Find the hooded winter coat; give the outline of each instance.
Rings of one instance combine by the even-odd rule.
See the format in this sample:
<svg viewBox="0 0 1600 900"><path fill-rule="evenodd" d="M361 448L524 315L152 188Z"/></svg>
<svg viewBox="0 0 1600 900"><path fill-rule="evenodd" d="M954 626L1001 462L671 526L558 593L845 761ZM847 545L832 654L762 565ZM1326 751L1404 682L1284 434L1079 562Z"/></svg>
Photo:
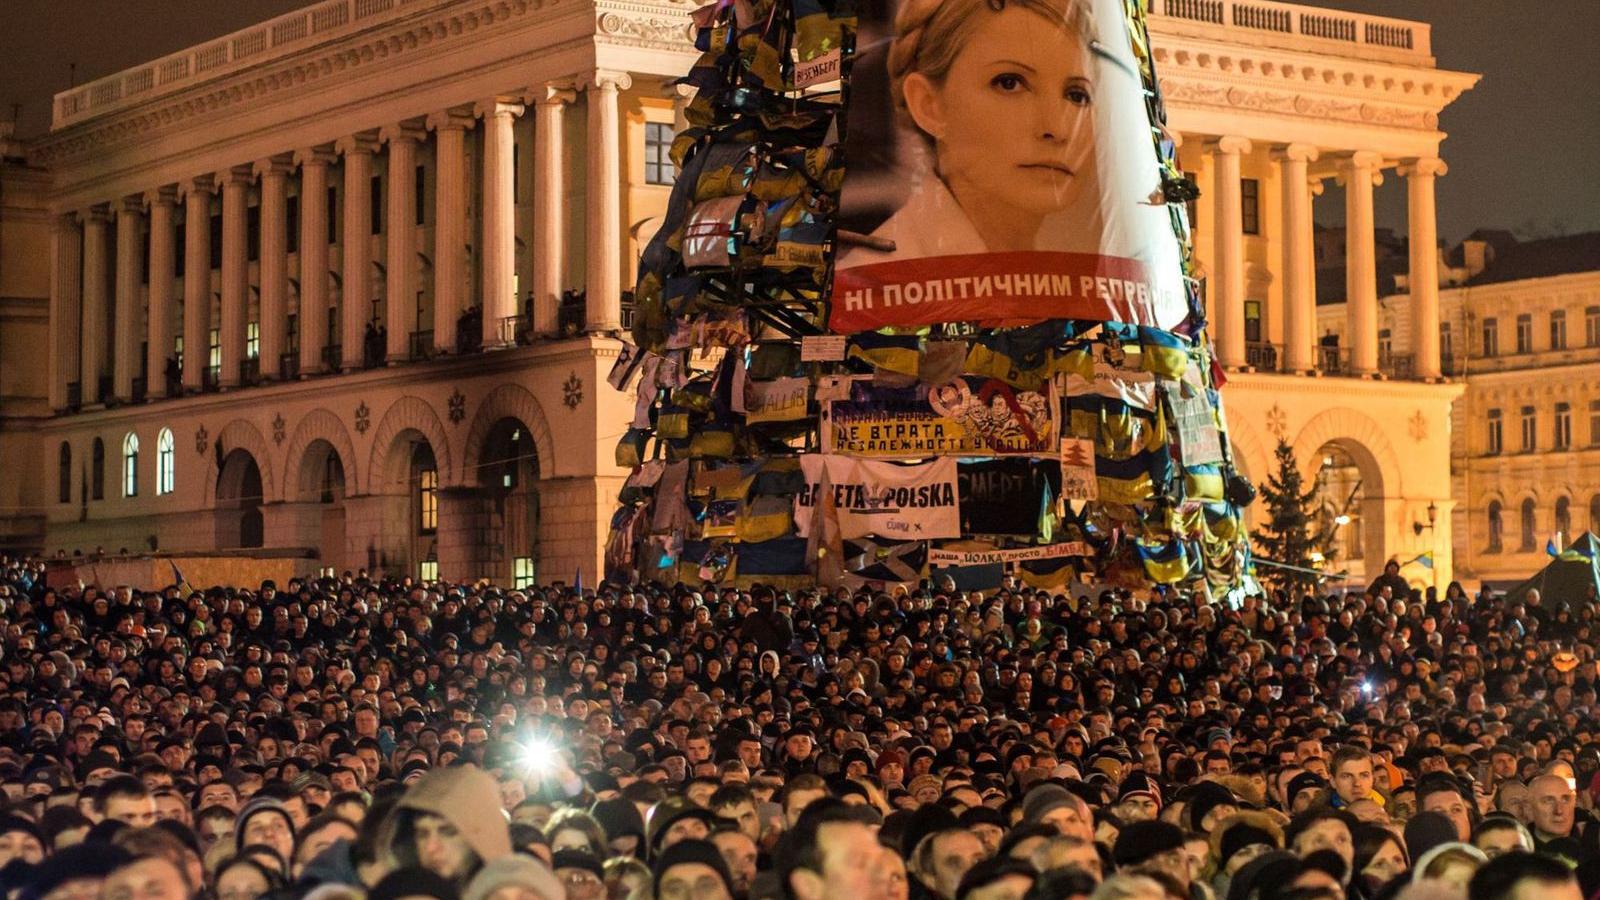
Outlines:
<svg viewBox="0 0 1600 900"><path fill-rule="evenodd" d="M397 809L440 816L455 826L482 862L487 863L512 852L508 821L502 812L498 787L493 777L478 767L463 765L431 770L416 782L398 803ZM410 829L403 827L396 840L410 839Z"/></svg>

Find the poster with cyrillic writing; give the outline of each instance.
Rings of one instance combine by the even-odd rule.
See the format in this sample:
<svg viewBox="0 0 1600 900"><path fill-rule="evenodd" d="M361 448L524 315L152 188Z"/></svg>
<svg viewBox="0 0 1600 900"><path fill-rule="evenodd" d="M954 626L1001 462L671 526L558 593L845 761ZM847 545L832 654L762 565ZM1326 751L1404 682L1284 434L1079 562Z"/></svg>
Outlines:
<svg viewBox="0 0 1600 900"><path fill-rule="evenodd" d="M1019 390L998 379L964 375L942 385L917 384L902 388L882 386L867 376L852 382L849 398L828 403L822 434L824 452L882 458L920 458L939 455L1053 455L1056 451L1056 430L1050 391Z"/></svg>
<svg viewBox="0 0 1600 900"><path fill-rule="evenodd" d="M809 537L816 515L837 516L840 538L851 538L870 535L903 539L959 538L961 532L957 488L957 467L955 458L943 458L919 464L908 465L825 454L807 454L799 457L806 487L795 497L795 523L798 536Z"/></svg>
<svg viewBox="0 0 1600 900"><path fill-rule="evenodd" d="M1160 170L1121 0L894 0L864 8L846 101L849 128L829 329L837 333L946 322L972 322L992 328L1058 318L1109 320L1171 329L1188 314L1177 241L1162 196Z"/></svg>

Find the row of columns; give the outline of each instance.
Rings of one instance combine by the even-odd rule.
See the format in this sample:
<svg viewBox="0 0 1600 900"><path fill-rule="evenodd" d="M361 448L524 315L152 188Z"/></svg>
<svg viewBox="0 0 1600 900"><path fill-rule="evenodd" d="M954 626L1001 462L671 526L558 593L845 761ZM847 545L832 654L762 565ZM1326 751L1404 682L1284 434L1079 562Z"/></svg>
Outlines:
<svg viewBox="0 0 1600 900"><path fill-rule="evenodd" d="M250 289L247 244L249 191L260 181L259 358L270 373L288 343L288 179L299 172L299 259L301 276L299 286L299 365L304 374L323 370L330 303L326 194L332 165L343 159L342 253L338 369L360 368L371 301L369 227L373 156L386 147L390 175L385 199L387 359L406 360L416 322L418 285L415 171L420 144L432 130L436 144L433 350L452 353L457 343L457 320L468 304L466 131L483 119L481 276L482 346L492 349L515 341L509 323L517 316L514 123L532 105L535 110L532 329L543 336L558 332L565 240L564 112L578 97L578 86L561 82L519 96L494 98L240 166L56 217L52 231L51 406L68 407L68 383L78 380L83 404L133 399L139 352L140 243L144 217L149 221L147 396L164 397L171 333L176 205L184 203L185 241L182 387L188 392L203 389L209 357L212 278L210 217L213 197L221 195L222 226L219 387L235 387L243 382ZM619 93L632 85L625 73L596 72L580 86L587 99L586 329L606 333L620 328L622 256ZM116 214L115 298L106 298L108 227ZM111 396L100 396L108 327L112 329Z"/></svg>
<svg viewBox="0 0 1600 900"><path fill-rule="evenodd" d="M1304 144L1289 144L1272 150L1282 188L1283 255L1280 272L1284 301L1284 370L1296 373L1317 369L1313 196L1321 191L1321 179L1311 174L1308 165L1320 158L1318 148ZM1241 194L1241 157L1253 151L1251 140L1223 135L1204 144L1213 180L1209 289L1213 302L1213 331L1219 363L1235 368L1247 365L1245 329L1246 272ZM1339 160L1337 179L1346 187L1346 307L1350 368L1358 375L1372 375L1379 370L1376 265L1372 188L1382 183L1383 158L1375 152L1357 151ZM1435 178L1448 170L1436 157L1404 161L1397 171L1407 179L1410 258L1409 289L1415 376L1426 378L1440 377L1439 314Z"/></svg>

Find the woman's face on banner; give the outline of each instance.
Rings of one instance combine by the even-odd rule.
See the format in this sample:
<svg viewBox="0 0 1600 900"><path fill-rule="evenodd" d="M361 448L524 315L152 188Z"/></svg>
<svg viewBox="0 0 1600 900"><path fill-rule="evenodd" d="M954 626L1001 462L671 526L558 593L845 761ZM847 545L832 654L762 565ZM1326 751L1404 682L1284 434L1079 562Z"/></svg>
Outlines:
<svg viewBox="0 0 1600 900"><path fill-rule="evenodd" d="M955 58L942 87L915 73L906 79L907 101L920 126L935 138L940 173L958 192L963 186L1008 207L1043 215L1067 208L1092 184L1095 87L1086 40L1068 23L1049 20L1025 8L1009 4L997 12L984 7L972 13L979 20Z"/></svg>

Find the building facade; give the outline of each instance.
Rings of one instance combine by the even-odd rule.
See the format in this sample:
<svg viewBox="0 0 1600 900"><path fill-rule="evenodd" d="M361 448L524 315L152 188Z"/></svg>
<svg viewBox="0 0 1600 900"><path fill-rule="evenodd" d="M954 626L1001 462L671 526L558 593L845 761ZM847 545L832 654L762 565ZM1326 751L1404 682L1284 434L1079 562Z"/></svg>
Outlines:
<svg viewBox="0 0 1600 900"><path fill-rule="evenodd" d="M1552 542L1562 549L1584 530L1600 532L1600 233L1590 233L1520 242L1501 232L1472 235L1443 260L1451 283L1440 295L1439 337L1446 369L1464 382L1465 392L1453 409L1451 469L1457 577L1502 586L1518 582L1547 562L1546 547ZM1402 291L1380 300L1380 332L1390 364L1403 367L1415 343L1405 308L1410 298ZM1343 303L1319 307L1324 329L1337 331L1346 317Z"/></svg>
<svg viewBox="0 0 1600 900"><path fill-rule="evenodd" d="M3 223L28 235L5 246L7 269L24 267L32 306L21 358L31 361L27 397L6 398L0 453L19 467L5 536L14 544L56 550L200 551L236 548L295 556L312 565L502 579L595 577L621 471L612 458L632 405L604 379L620 347L635 256L660 217L674 172L665 154L686 99L671 82L692 64L687 3L676 0L326 0L310 7L56 96L53 127L5 177L33 187L27 207ZM1289 441L1306 469L1333 484L1329 456L1359 477L1347 522L1365 559L1433 550L1441 576L1450 573L1450 409L1461 389L1441 368L1438 345L1424 342L1403 378L1381 369L1371 191L1391 172L1408 190L1410 246L1435 246L1434 182L1441 173L1439 113L1477 77L1436 67L1427 25L1263 0L1157 0L1150 24L1174 137L1205 192L1194 211L1236 457L1247 476L1266 478L1275 441ZM1351 310L1345 350L1327 352L1317 341L1314 197L1328 180L1346 183ZM1435 333L1439 292L1426 288L1406 302L1421 334ZM1428 535L1414 535L1410 524L1427 509L1444 511ZM1412 267L1433 285L1426 253Z"/></svg>

